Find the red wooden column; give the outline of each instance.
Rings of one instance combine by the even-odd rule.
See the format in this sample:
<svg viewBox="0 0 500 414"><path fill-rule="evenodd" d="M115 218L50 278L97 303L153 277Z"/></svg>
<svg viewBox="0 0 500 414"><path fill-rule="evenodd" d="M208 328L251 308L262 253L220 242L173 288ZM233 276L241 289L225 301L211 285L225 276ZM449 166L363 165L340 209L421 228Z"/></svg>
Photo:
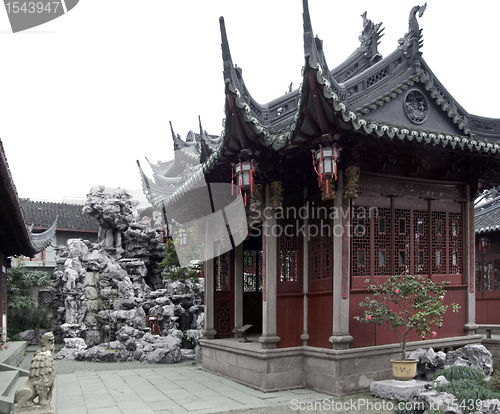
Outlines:
<svg viewBox="0 0 500 414"><path fill-rule="evenodd" d="M263 240L263 268L264 272L263 277L263 312L262 335L259 339L263 349L269 349L276 348L280 339L277 335L277 245L276 228L277 222L274 209L272 208L271 201L270 186L266 184L265 193L265 204L266 206L263 219L263 230L262 234Z"/></svg>
<svg viewBox="0 0 500 414"><path fill-rule="evenodd" d="M350 255L349 222L352 218L344 214L351 206L350 199L344 199L344 193L343 172L339 170L338 179L338 190L334 202L334 208L342 214L336 214L334 219L333 244L333 322L332 336L329 339L333 349L347 349L354 338L349 334L349 273Z"/></svg>

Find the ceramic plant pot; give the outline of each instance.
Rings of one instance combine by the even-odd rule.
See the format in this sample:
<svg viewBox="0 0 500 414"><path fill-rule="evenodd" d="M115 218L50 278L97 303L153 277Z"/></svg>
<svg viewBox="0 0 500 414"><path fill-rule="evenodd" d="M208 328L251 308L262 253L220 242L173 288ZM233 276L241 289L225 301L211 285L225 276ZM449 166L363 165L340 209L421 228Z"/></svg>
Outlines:
<svg viewBox="0 0 500 414"><path fill-rule="evenodd" d="M391 360L393 367L393 375L395 379L399 380L408 381L413 379L416 374L417 360Z"/></svg>

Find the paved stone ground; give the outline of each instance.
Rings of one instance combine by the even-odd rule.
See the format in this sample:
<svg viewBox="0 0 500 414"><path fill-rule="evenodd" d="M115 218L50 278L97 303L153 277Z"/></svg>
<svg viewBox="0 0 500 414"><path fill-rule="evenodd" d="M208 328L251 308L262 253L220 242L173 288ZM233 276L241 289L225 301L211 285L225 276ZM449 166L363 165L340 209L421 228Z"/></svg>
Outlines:
<svg viewBox="0 0 500 414"><path fill-rule="evenodd" d="M57 374L57 414L165 414L190 413L194 414L227 412L278 413L308 412L367 413L392 413L392 410L363 409L366 405L353 407L350 402L368 401L381 404L382 400L373 398L366 394L350 397L336 398L310 390L303 389L266 393L261 392L224 378L204 371L199 367L170 365L169 366L94 372L77 372L73 374ZM346 404L332 409L332 402ZM324 405L327 399L329 406Z"/></svg>
<svg viewBox="0 0 500 414"><path fill-rule="evenodd" d="M77 361L55 360L56 378L56 414L172 414L183 413L198 414L227 412L238 413L266 414L283 413L393 414L395 410L389 409L388 402L371 396L367 393L340 398L306 389L301 389L268 393L264 393L238 383L205 371L198 365L194 366L188 362L169 365L154 365L138 363L93 363ZM21 365L28 367L36 347L29 347L27 355ZM367 407L370 403L375 405Z"/></svg>

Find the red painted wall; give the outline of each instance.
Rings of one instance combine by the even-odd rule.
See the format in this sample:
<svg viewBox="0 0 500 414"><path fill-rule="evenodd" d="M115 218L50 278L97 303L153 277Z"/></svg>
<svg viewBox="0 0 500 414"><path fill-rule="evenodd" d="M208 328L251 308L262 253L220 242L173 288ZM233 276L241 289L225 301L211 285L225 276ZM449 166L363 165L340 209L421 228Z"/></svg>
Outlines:
<svg viewBox="0 0 500 414"><path fill-rule="evenodd" d="M280 338L280 342L278 344L278 348L298 346L302 346L302 342L300 338L303 332L303 294L286 294L282 295L278 295L277 302L277 334Z"/></svg>
<svg viewBox="0 0 500 414"><path fill-rule="evenodd" d="M331 348L332 346L329 339L332 334L333 322L333 299L331 290L324 292L312 293L308 294L308 322L309 346Z"/></svg>
<svg viewBox="0 0 500 414"><path fill-rule="evenodd" d="M366 292L351 292L350 301L350 333L354 339L350 348L357 348L369 346L398 343L397 339L391 328L387 325L377 326L373 324L367 324L354 320L354 316L360 316L364 317L364 311L356 305L370 295ZM466 322L466 286L457 287L449 288L444 300L444 304L458 303L462 308L456 313L452 312L451 305L443 319L443 325L440 329L436 327L432 328L438 333L436 339L449 337L460 336L465 334L463 327ZM422 340L412 331L409 340L412 341Z"/></svg>

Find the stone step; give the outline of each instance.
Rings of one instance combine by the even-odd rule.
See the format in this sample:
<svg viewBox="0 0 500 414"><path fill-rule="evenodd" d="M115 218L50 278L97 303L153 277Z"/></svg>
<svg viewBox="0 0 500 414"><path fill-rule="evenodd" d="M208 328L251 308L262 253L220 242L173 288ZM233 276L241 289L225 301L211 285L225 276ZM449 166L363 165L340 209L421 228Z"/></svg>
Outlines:
<svg viewBox="0 0 500 414"><path fill-rule="evenodd" d="M14 382L19 378L19 372L16 370L2 370L0 373L0 395L2 396L6 396L9 392L12 387Z"/></svg>
<svg viewBox="0 0 500 414"><path fill-rule="evenodd" d="M26 341L11 341L4 344L10 348L4 349L0 351L0 364L4 364L8 365L15 366L23 359L25 351L26 351L27 343Z"/></svg>
<svg viewBox="0 0 500 414"><path fill-rule="evenodd" d="M28 377L28 372L23 370L14 369L10 370L4 370L0 371L0 414L7 414L11 413L13 407L14 399L15 394L18 388L22 386ZM4 364L2 368L6 367Z"/></svg>
<svg viewBox="0 0 500 414"><path fill-rule="evenodd" d="M12 386L7 396L5 397L13 399L12 400L12 402L14 401L14 397L16 392L20 387L24 385L24 384L28 378L27 376L19 376L16 380L16 381L12 383Z"/></svg>

